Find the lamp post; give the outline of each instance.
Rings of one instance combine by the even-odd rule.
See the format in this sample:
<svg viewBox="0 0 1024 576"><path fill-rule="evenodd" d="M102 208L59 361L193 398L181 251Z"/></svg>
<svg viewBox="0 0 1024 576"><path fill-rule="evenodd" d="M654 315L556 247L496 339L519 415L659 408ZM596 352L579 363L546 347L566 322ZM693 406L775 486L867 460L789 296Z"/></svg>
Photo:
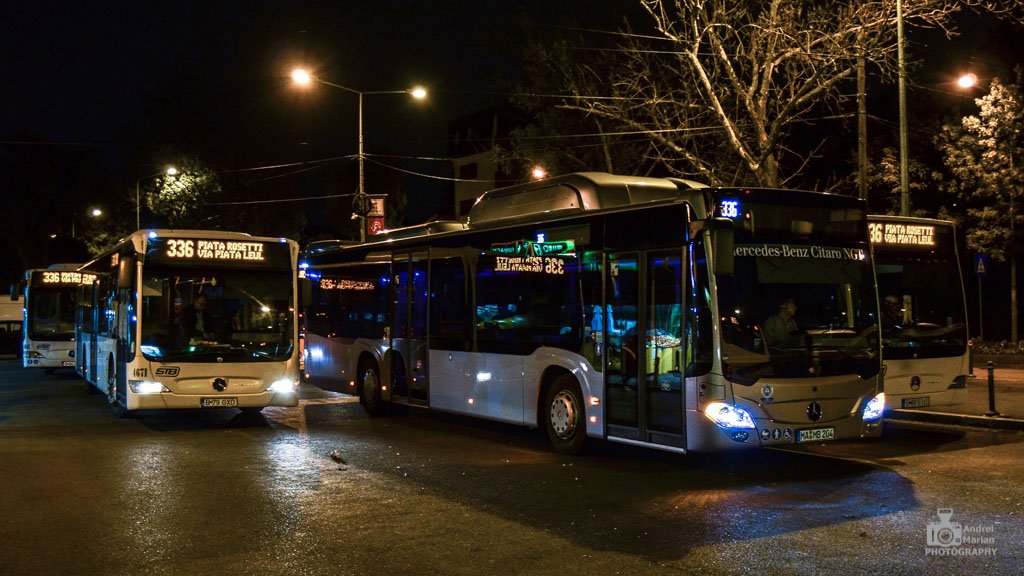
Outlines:
<svg viewBox="0 0 1024 576"><path fill-rule="evenodd" d="M898 84L899 118L900 166L900 214L905 217L910 215L909 175L908 160L908 135L906 101L906 76L904 58L904 28L902 4L902 0L896 0L898 48Z"/></svg>
<svg viewBox="0 0 1024 576"><path fill-rule="evenodd" d="M144 180L165 174L171 176L177 175L178 170L173 166L169 166L163 171L148 175L140 178L136 180L136 218L137 216L136 230L141 229L140 207L141 209L140 198L140 184L142 180Z"/></svg>
<svg viewBox="0 0 1024 576"><path fill-rule="evenodd" d="M301 68L295 68L290 75L295 84L305 87L314 82L353 93L358 95L358 159L359 181L356 197L353 201L354 210L360 221L360 242L365 242L365 213L364 206L368 207L369 203L366 198L365 189L363 119L363 101L364 95L392 94L407 94L418 100L426 98L427 90L420 86L402 90L363 91L327 81L313 75Z"/></svg>

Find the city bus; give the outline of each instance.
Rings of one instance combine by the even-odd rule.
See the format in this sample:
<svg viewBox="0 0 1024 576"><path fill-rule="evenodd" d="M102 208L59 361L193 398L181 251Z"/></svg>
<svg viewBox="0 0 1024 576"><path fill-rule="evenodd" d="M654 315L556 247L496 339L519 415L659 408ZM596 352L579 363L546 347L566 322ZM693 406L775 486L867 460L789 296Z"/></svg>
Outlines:
<svg viewBox="0 0 1024 576"><path fill-rule="evenodd" d="M0 298L0 354L21 357L23 345L22 339L24 323L24 297L20 294L14 293L10 300Z"/></svg>
<svg viewBox="0 0 1024 576"><path fill-rule="evenodd" d="M298 400L299 366L297 348L297 243L287 239L256 237L237 232L159 229L136 231L79 268L86 281L81 284L75 331L79 374L108 399L116 416L128 416L139 410L190 408L236 408L255 413L267 406L296 406Z"/></svg>
<svg viewBox="0 0 1024 576"><path fill-rule="evenodd" d="M557 452L574 453L589 437L680 452L791 444L879 435L884 398L880 391L880 348L877 325L877 298L867 236L865 204L859 199L811 192L706 187L684 180L581 173L490 191L478 198L465 221L442 221L388 231L360 243L319 243L305 251L303 263L314 293L306 314L305 371L312 384L357 396L370 415L383 413L390 403L422 407L543 429ZM796 300L798 330L769 346L761 326L789 299Z"/></svg>
<svg viewBox="0 0 1024 576"><path fill-rule="evenodd" d="M967 398L966 380L969 369L966 303L957 246L956 228L953 222L923 218L875 215L869 215L869 227L881 305L881 325L885 370L884 383L887 406L892 409L953 406L965 403Z"/></svg>
<svg viewBox="0 0 1024 576"><path fill-rule="evenodd" d="M75 299L77 287L82 277L76 270L79 264L54 264L46 268L26 270L21 286L25 310L22 331L22 366L28 368L43 368L49 374L60 368L74 368L74 329Z"/></svg>

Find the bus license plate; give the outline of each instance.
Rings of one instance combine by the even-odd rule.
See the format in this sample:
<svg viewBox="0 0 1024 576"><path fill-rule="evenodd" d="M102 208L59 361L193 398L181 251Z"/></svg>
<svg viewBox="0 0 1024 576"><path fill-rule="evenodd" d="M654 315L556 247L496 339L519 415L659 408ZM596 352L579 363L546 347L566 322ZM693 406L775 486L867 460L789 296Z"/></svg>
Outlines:
<svg viewBox="0 0 1024 576"><path fill-rule="evenodd" d="M233 407L237 407L238 402L236 397L226 397L222 398L201 398L201 407L206 408Z"/></svg>
<svg viewBox="0 0 1024 576"><path fill-rule="evenodd" d="M62 361L62 367L74 367L74 361Z"/></svg>
<svg viewBox="0 0 1024 576"><path fill-rule="evenodd" d="M796 440L798 443L803 442L816 441L831 440L835 439L835 428L821 428L817 429L806 429L797 431Z"/></svg>
<svg viewBox="0 0 1024 576"><path fill-rule="evenodd" d="M919 397L917 398L906 398L902 400L902 408L915 408L930 407L930 397Z"/></svg>

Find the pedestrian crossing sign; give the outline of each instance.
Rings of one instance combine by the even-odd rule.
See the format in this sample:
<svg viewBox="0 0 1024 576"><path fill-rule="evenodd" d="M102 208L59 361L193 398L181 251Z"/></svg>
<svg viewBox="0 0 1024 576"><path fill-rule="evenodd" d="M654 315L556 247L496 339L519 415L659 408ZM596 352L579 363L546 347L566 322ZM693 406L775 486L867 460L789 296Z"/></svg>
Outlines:
<svg viewBox="0 0 1024 576"><path fill-rule="evenodd" d="M975 261L975 269L976 275L980 278L986 276L988 264L986 255L980 253L976 254Z"/></svg>

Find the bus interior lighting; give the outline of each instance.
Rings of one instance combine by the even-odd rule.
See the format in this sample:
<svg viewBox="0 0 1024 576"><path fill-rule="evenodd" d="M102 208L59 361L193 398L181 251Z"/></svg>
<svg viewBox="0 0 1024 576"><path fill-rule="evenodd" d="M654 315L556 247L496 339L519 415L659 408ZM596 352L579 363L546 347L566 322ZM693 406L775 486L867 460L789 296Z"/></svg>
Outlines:
<svg viewBox="0 0 1024 576"><path fill-rule="evenodd" d="M754 429L755 425L751 416L746 410L732 405L720 402L711 402L705 409L705 414L721 428L730 429Z"/></svg>

